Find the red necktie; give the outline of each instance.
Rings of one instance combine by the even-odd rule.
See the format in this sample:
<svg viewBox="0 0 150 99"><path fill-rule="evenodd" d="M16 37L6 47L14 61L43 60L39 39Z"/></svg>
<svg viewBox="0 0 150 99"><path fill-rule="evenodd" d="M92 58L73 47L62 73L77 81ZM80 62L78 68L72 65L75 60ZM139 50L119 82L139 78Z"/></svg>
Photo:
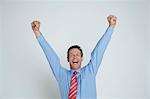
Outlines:
<svg viewBox="0 0 150 99"><path fill-rule="evenodd" d="M78 84L77 77L77 72L75 71L74 70L72 78L69 92L69 96L68 99L76 99L77 93Z"/></svg>

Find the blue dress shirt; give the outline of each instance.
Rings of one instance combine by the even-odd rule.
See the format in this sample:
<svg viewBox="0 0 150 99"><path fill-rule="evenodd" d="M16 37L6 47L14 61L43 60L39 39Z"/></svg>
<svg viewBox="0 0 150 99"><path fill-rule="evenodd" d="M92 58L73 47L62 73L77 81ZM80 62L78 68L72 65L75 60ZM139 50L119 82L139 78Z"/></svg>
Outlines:
<svg viewBox="0 0 150 99"><path fill-rule="evenodd" d="M78 85L77 99L95 99L97 98L96 87L96 75L99 67L102 60L103 55L108 44L111 38L111 37L113 30L111 27L108 27L106 31L98 42L96 46L92 52L91 54L91 58L88 64L77 70L78 74L77 73ZM58 83L60 92L61 94L61 99L68 99L70 85L71 79L73 75L73 71L75 70L68 70L62 67L60 63L60 61L58 57L55 52L48 43L43 36L44 35L41 35L37 37L37 39L45 54L50 66L55 77Z"/></svg>

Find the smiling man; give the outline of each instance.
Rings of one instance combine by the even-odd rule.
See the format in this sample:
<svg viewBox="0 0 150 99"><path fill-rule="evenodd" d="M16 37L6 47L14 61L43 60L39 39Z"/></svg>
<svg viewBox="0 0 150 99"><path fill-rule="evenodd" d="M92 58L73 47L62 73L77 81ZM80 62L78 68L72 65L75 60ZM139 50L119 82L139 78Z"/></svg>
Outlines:
<svg viewBox="0 0 150 99"><path fill-rule="evenodd" d="M116 24L117 18L116 16L111 15L107 17L107 18L109 25L106 31L98 42L91 54L91 58L88 64L84 66L81 69L81 65L83 58L83 54L82 50L79 45L74 45L69 48L67 52L67 59L69 63L70 67L70 70L68 70L62 67L60 63L60 61L56 53L55 52L45 39L40 31L40 22L38 21L34 21L31 23L32 27L32 29L37 39L45 54L50 66L57 81L58 82L61 95L61 99L95 99L97 98L96 87L96 75L104 54L106 48L111 38L112 33L114 28Z"/></svg>

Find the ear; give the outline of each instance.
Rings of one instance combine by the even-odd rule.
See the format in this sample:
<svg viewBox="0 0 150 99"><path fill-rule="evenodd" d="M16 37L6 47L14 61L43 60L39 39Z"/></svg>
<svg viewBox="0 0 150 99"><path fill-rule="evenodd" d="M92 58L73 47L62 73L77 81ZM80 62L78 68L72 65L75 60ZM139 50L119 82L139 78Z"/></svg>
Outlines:
<svg viewBox="0 0 150 99"><path fill-rule="evenodd" d="M67 55L67 60L69 63L69 57Z"/></svg>
<svg viewBox="0 0 150 99"><path fill-rule="evenodd" d="M83 61L83 57L82 56L81 61Z"/></svg>

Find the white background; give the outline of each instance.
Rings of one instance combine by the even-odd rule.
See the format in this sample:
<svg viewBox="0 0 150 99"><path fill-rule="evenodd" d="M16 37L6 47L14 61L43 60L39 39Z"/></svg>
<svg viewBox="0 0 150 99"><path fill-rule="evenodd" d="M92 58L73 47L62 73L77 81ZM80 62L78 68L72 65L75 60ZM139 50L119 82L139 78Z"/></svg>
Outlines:
<svg viewBox="0 0 150 99"><path fill-rule="evenodd" d="M148 46L149 48L148 49L150 50L150 0L148 3L149 6L148 7L149 12L148 10L148 18L149 16L148 21L149 19L148 24L148 39L149 41ZM149 83L149 87L147 88L149 88L148 93L150 98L150 52L148 52L148 57L149 55L148 60L148 72L147 70L148 74L148 78L149 82L147 83Z"/></svg>
<svg viewBox="0 0 150 99"><path fill-rule="evenodd" d="M38 3L34 0L30 1L22 0L6 0L0 2L0 95L1 95L0 99L47 99L59 99L60 96L57 83L50 69L47 61L31 29L30 23L35 19L41 20L41 30L43 34L47 40L55 50L60 58L62 64L65 68L69 68L66 58L66 52L69 46L75 44L79 44L82 48L84 52L84 57L83 66L88 62L90 57L90 53L95 46L97 42L104 32L108 25L106 18L109 14L115 14L118 18L118 23L115 29L108 47L105 54L100 68L97 75L97 93L98 99L150 99L150 61L148 61L150 54L149 52L150 48L150 33L150 19L149 21L150 13L150 2L147 0L125 0L121 1L117 0L98 1L98 0L93 1L91 0L74 1L56 0L58 1L38 0Z"/></svg>

